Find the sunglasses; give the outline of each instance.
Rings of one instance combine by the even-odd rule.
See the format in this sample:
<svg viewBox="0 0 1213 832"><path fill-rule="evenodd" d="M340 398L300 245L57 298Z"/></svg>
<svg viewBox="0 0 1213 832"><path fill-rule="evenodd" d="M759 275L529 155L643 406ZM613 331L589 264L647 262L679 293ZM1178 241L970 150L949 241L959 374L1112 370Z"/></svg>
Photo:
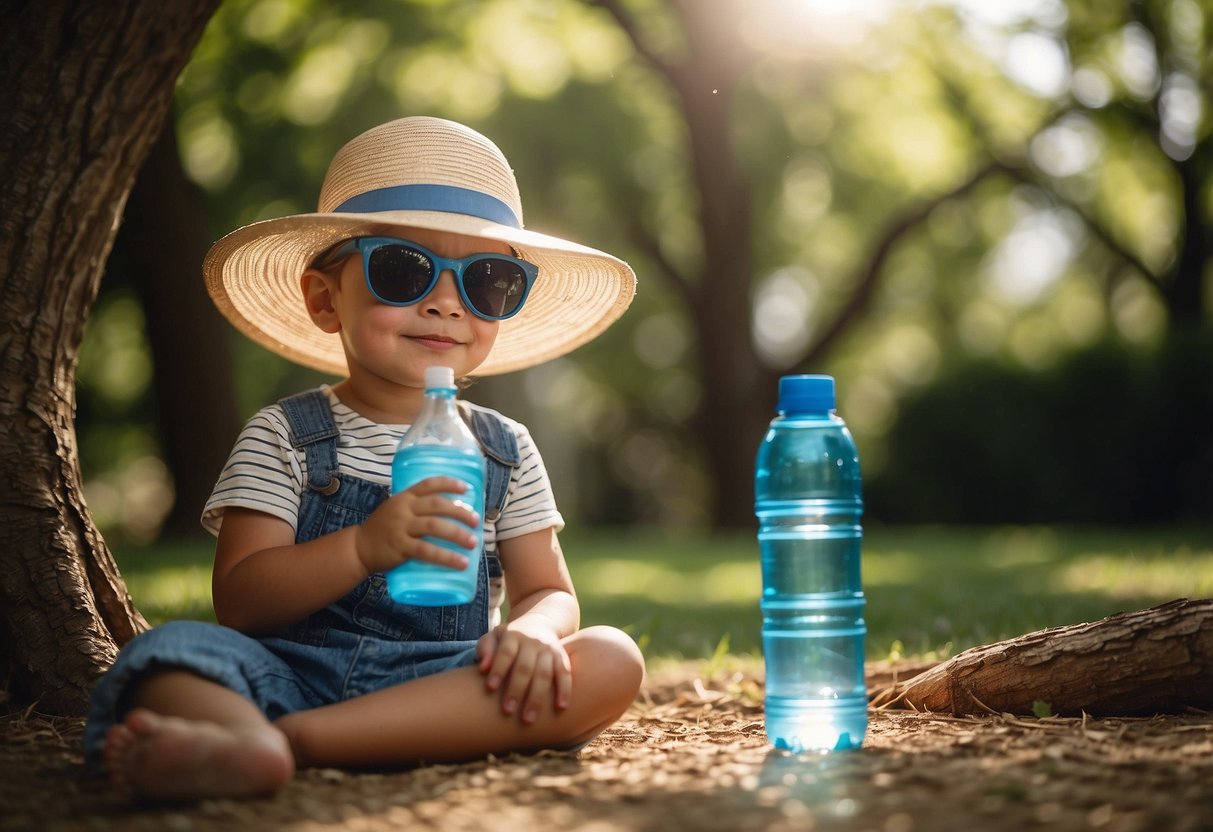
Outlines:
<svg viewBox="0 0 1213 832"><path fill-rule="evenodd" d="M464 307L480 318L493 321L508 319L520 311L538 275L538 265L510 256L494 253L481 253L458 259L440 257L418 244L404 239L388 237L360 237L348 241L323 260L326 265L336 263L356 251L361 253L364 274L368 288L378 301L391 306L407 306L419 302L432 291L443 271L452 270Z"/></svg>

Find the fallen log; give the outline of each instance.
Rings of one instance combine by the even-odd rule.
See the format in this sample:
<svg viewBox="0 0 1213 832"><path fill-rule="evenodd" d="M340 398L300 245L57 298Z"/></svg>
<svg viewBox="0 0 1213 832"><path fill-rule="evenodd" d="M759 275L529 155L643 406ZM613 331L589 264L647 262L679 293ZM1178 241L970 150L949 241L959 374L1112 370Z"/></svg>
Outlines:
<svg viewBox="0 0 1213 832"><path fill-rule="evenodd" d="M955 715L996 713L1033 714L1046 707L1053 715L1131 716L1213 709L1213 599L1179 600L1143 610L1117 614L1092 623L1044 629L998 643L974 647L908 680L874 691L869 698L873 707L951 713Z"/></svg>

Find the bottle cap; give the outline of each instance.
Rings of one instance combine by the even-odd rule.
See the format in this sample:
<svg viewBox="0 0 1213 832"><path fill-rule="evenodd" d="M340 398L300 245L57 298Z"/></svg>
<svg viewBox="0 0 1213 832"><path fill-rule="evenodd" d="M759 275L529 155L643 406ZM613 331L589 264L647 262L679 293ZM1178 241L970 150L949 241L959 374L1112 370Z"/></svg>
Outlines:
<svg viewBox="0 0 1213 832"><path fill-rule="evenodd" d="M780 378L778 411L794 413L829 412L835 408L835 379L828 375L790 375Z"/></svg>
<svg viewBox="0 0 1213 832"><path fill-rule="evenodd" d="M430 366L425 369L424 378L424 385L426 390L437 389L449 389L455 387L454 380L454 373L452 368L443 366Z"/></svg>

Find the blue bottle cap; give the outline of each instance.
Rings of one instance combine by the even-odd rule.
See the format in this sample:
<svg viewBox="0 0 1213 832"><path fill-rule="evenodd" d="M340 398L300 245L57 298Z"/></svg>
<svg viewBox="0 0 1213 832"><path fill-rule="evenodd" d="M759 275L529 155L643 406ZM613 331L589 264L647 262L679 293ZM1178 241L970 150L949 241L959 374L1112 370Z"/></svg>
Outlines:
<svg viewBox="0 0 1213 832"><path fill-rule="evenodd" d="M789 375L780 378L778 412L796 413L829 412L835 408L835 379L828 375Z"/></svg>

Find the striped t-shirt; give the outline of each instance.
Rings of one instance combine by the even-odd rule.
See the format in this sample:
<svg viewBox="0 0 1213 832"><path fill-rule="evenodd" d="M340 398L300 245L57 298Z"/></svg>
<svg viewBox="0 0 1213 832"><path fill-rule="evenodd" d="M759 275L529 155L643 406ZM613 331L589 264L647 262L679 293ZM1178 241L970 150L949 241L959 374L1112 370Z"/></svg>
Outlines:
<svg viewBox="0 0 1213 832"><path fill-rule="evenodd" d="M308 476L305 452L292 446L287 419L280 405L274 404L259 411L247 422L201 515L203 527L217 536L225 508L238 507L260 511L282 519L296 531L301 498ZM521 464L512 471L506 503L496 522L484 520L484 540L486 548L495 548L496 542L551 527L561 530L565 524L558 510L543 461L525 425L502 416L517 438ZM337 452L338 473L389 486L392 459L400 439L408 425L374 423L342 403L330 387L321 386L331 405L334 421L339 432ZM500 610L502 590L494 585L490 604L492 610Z"/></svg>

